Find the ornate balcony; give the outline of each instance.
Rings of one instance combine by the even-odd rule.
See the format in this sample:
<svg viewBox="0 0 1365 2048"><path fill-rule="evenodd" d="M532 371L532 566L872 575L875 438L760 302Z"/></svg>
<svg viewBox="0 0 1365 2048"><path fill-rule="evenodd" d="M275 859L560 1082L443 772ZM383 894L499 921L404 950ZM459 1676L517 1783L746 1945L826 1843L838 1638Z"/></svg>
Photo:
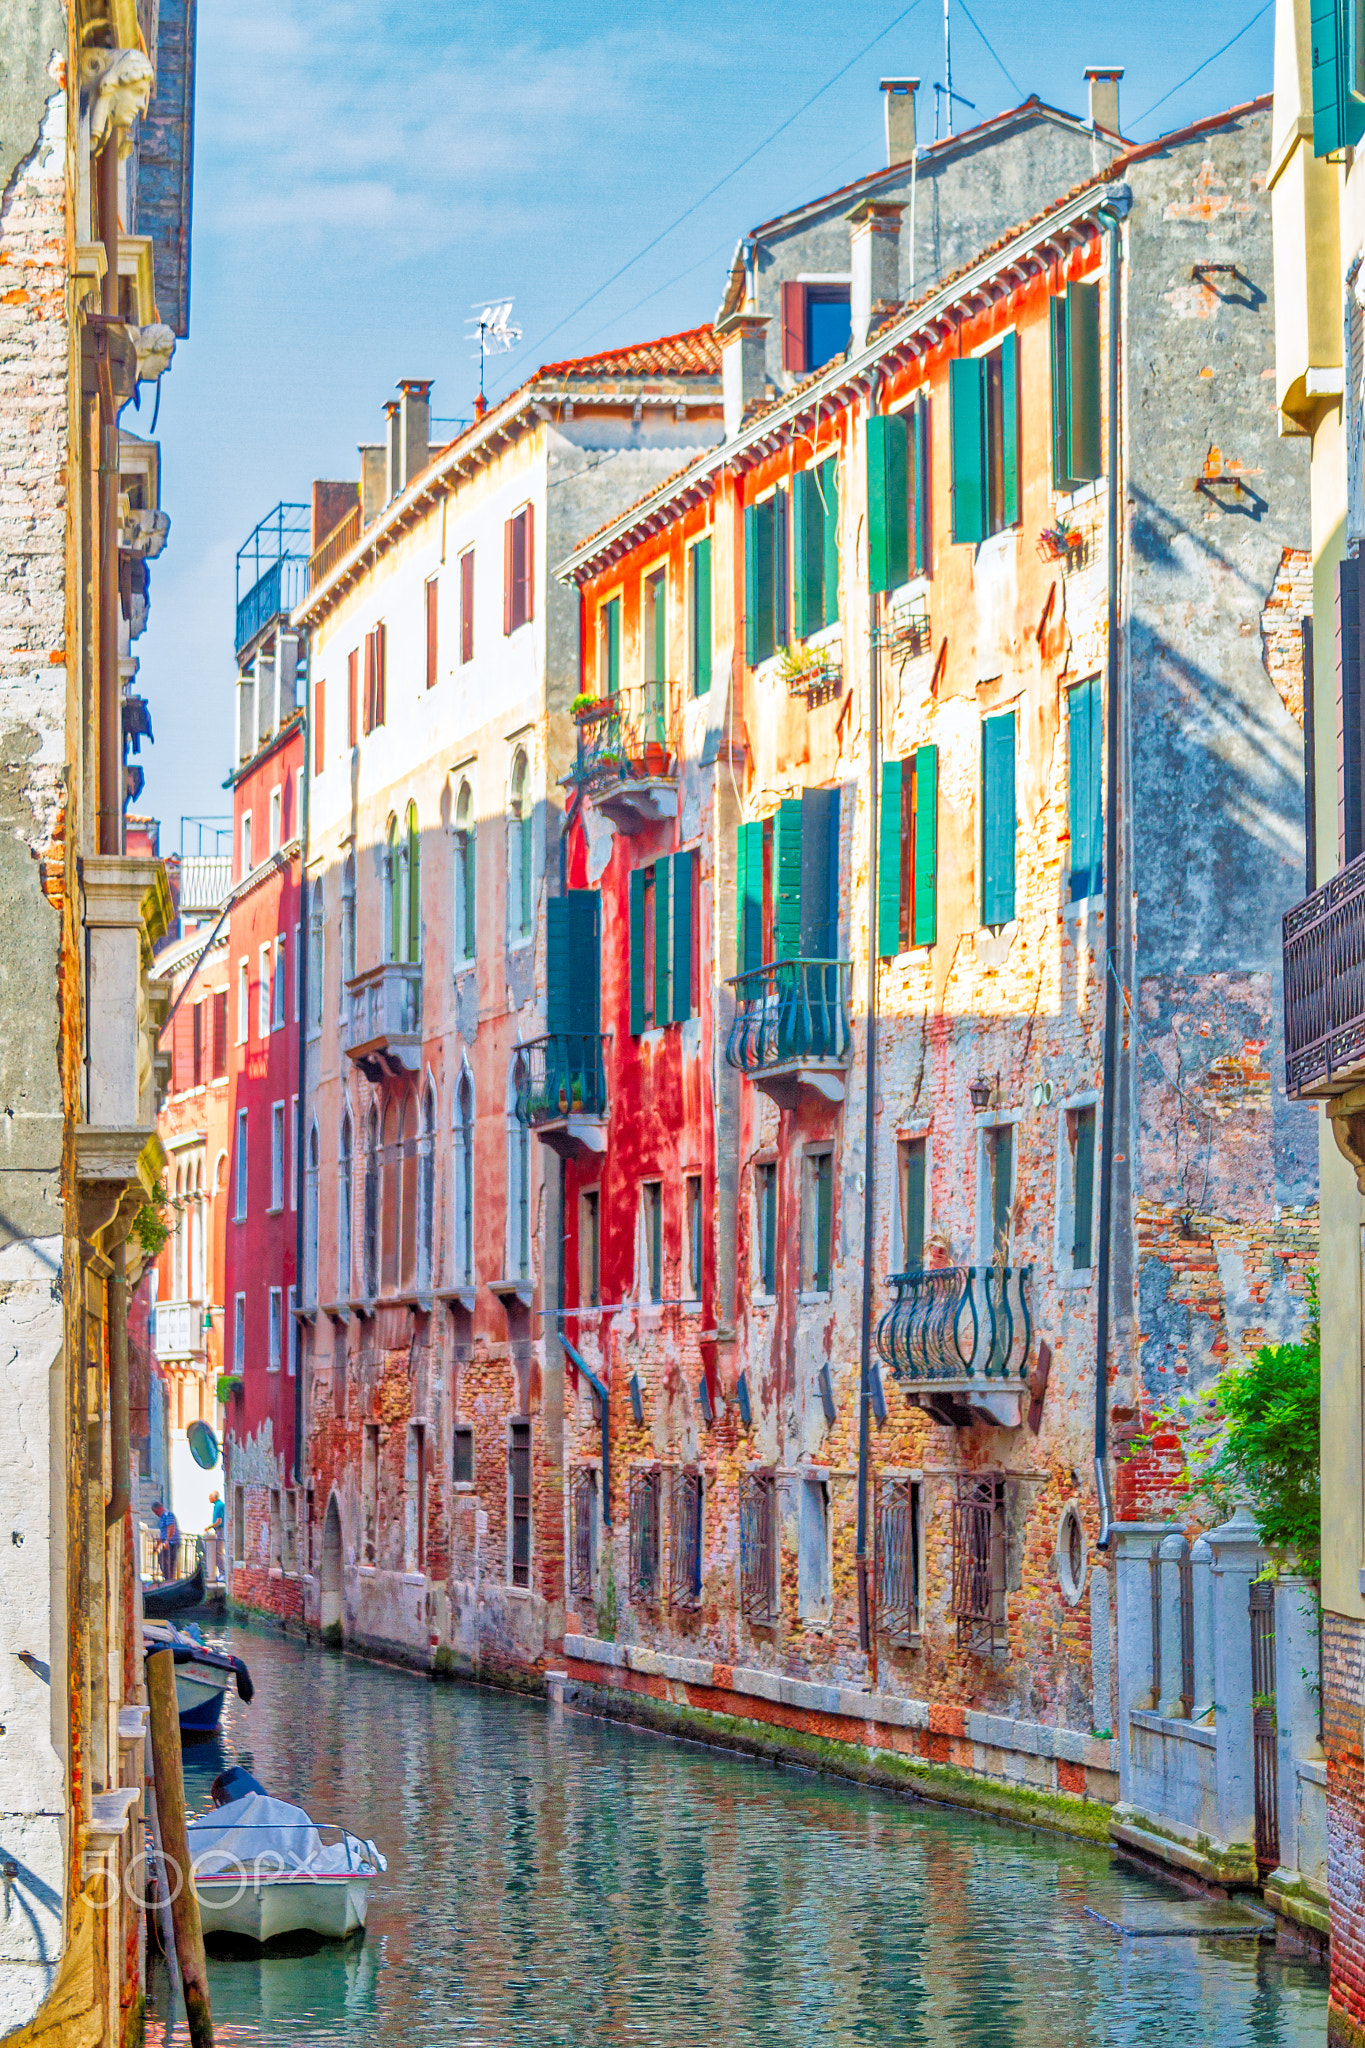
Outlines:
<svg viewBox="0 0 1365 2048"><path fill-rule="evenodd" d="M346 984L349 1004L344 1043L345 1053L371 1081L419 1070L421 1055L421 1018L422 970L419 963L385 962L355 977Z"/></svg>
<svg viewBox="0 0 1365 2048"><path fill-rule="evenodd" d="M598 1034L555 1034L530 1042L518 1049L515 1077L517 1117L561 1156L605 1152L607 1140L607 1096L603 1056L603 1038Z"/></svg>
<svg viewBox="0 0 1365 2048"><path fill-rule="evenodd" d="M966 1427L979 1421L1002 1427L1018 1427L1033 1347L1033 1331L1028 1296L1033 1266L993 1265L915 1269L887 1278L895 1298L881 1319L877 1334L877 1352L903 1386L909 1400L943 1423Z"/></svg>
<svg viewBox="0 0 1365 2048"><path fill-rule="evenodd" d="M790 959L771 963L730 980L737 1005L726 1046L726 1060L783 1107L793 1107L800 1086L809 1086L832 1101L842 1101L850 1043L847 1009L849 963L845 961Z"/></svg>
<svg viewBox="0 0 1365 2048"><path fill-rule="evenodd" d="M623 690L577 711L578 749L575 765L565 780L578 785L588 799L627 835L677 815L676 733L671 732L670 705L681 703L681 686L661 681Z"/></svg>
<svg viewBox="0 0 1365 2048"><path fill-rule="evenodd" d="M1287 1090L1291 1098L1332 1098L1365 1084L1365 859L1364 855L1343 868L1311 896L1293 907L1283 918L1285 1033Z"/></svg>

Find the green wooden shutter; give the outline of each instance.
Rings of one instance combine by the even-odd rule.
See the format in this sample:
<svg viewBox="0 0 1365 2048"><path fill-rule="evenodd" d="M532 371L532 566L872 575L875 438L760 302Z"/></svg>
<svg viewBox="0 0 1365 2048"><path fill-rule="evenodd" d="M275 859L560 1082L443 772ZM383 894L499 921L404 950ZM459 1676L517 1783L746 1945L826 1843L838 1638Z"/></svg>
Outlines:
<svg viewBox="0 0 1365 2048"><path fill-rule="evenodd" d="M1005 526L1018 524L1020 516L1018 337L1011 331L1002 338L1001 349L1002 376L1001 383L1002 417L1001 421L1003 486L1002 520Z"/></svg>
<svg viewBox="0 0 1365 2048"><path fill-rule="evenodd" d="M546 1013L547 1029L551 1036L568 1032L571 1002L570 993L572 966L570 915L567 897L550 898L546 905Z"/></svg>
<svg viewBox="0 0 1365 2048"><path fill-rule="evenodd" d="M904 1183L904 1211L902 1226L904 1235L903 1260L904 1269L910 1271L923 1269L926 1199L926 1145L923 1138L907 1142Z"/></svg>
<svg viewBox="0 0 1365 2048"><path fill-rule="evenodd" d="M972 358L949 362L952 532L954 543L976 543L986 538L986 473L984 451L984 383L982 359Z"/></svg>
<svg viewBox="0 0 1365 2048"><path fill-rule="evenodd" d="M712 543L709 535L696 543L693 549L693 670L694 695L701 696L710 692L712 677Z"/></svg>
<svg viewBox="0 0 1365 2048"><path fill-rule="evenodd" d="M772 502L773 570L773 627L774 649L787 645L790 637L788 590L788 493L780 487L774 494Z"/></svg>
<svg viewBox="0 0 1365 2048"><path fill-rule="evenodd" d="M872 592L890 591L908 579L907 430L904 414L889 416L875 415L867 420L867 466L869 578Z"/></svg>
<svg viewBox="0 0 1365 2048"><path fill-rule="evenodd" d="M1310 16L1312 49L1312 99L1314 154L1319 158L1341 149L1348 139L1346 129L1344 81L1346 68L1341 0L1311 0Z"/></svg>
<svg viewBox="0 0 1365 2048"><path fill-rule="evenodd" d="M839 792L837 788L803 790L801 798L801 850L799 952L804 959L831 960L838 957L838 862Z"/></svg>
<svg viewBox="0 0 1365 2048"><path fill-rule="evenodd" d="M664 572L651 580L652 608L654 681L662 686L667 677L667 576Z"/></svg>
<svg viewBox="0 0 1365 2048"><path fill-rule="evenodd" d="M909 540L911 550L909 568L914 575L930 574L931 484L929 452L929 402L927 396L917 398L909 413L910 448L909 463L911 507Z"/></svg>
<svg viewBox="0 0 1365 2048"><path fill-rule="evenodd" d="M672 863L667 856L654 862L655 972L654 1005L654 1025L661 1028L673 1021L671 1002L672 960L672 899L671 895Z"/></svg>
<svg viewBox="0 0 1365 2048"><path fill-rule="evenodd" d="M418 963L421 957L420 833L415 805L410 804L407 817L408 879L408 922L406 959L411 963Z"/></svg>
<svg viewBox="0 0 1365 2048"><path fill-rule="evenodd" d="M1090 682L1089 720L1090 800L1091 884L1092 894L1099 894L1103 886L1105 833L1103 788L1104 742L1104 709L1102 676L1096 675Z"/></svg>
<svg viewBox="0 0 1365 2048"><path fill-rule="evenodd" d="M1089 700L1089 681L1071 687L1068 693L1069 721L1069 757L1070 901L1078 901L1090 895L1090 863L1091 859L1089 790L1091 777L1089 754L1090 737Z"/></svg>
<svg viewBox="0 0 1365 2048"><path fill-rule="evenodd" d="M798 958L801 950L802 808L801 799L783 799L774 820L773 853L773 957L777 960Z"/></svg>
<svg viewBox="0 0 1365 2048"><path fill-rule="evenodd" d="M1096 1117L1094 1107L1088 1107L1076 1112L1076 1139L1074 1159L1073 1239L1072 1256L1073 1266L1078 1270L1088 1270L1093 1258L1092 1233L1095 1134Z"/></svg>
<svg viewBox="0 0 1365 2048"><path fill-rule="evenodd" d="M937 746L924 744L915 751L915 833L913 918L911 941L913 946L933 946L936 942L937 851Z"/></svg>
<svg viewBox="0 0 1365 2048"><path fill-rule="evenodd" d="M635 1036L641 1035L645 1029L645 913L646 871L641 869L631 871L629 878L629 939L630 1033Z"/></svg>
<svg viewBox="0 0 1365 2048"><path fill-rule="evenodd" d="M1049 299L1052 420L1052 476L1054 490L1065 491L1072 487L1069 447L1070 433L1068 406L1067 356L1067 299L1063 296L1054 296Z"/></svg>
<svg viewBox="0 0 1365 2048"><path fill-rule="evenodd" d="M620 689L620 627L621 607L619 598L614 598L605 606L606 630L606 688L602 694L613 697Z"/></svg>
<svg viewBox="0 0 1365 2048"><path fill-rule="evenodd" d="M761 822L740 825L737 835L737 973L744 974L763 966L763 826Z"/></svg>
<svg viewBox="0 0 1365 2048"><path fill-rule="evenodd" d="M819 479L823 494L822 511L822 574L823 620L827 626L839 620L839 494L840 482L838 457L829 457L819 468Z"/></svg>
<svg viewBox="0 0 1365 2048"><path fill-rule="evenodd" d="M547 901L547 1031L551 1034L596 1034L600 1028L600 899L596 890L571 890Z"/></svg>
<svg viewBox="0 0 1365 2048"><path fill-rule="evenodd" d="M1069 473L1073 482L1090 481L1102 475L1100 397L1100 289L1098 283L1073 283L1068 284L1066 323L1067 353L1067 399Z"/></svg>
<svg viewBox="0 0 1365 2048"><path fill-rule="evenodd" d="M750 668L756 666L759 658L757 651L758 643L758 506L747 506L744 511L745 597L745 661Z"/></svg>
<svg viewBox="0 0 1365 2048"><path fill-rule="evenodd" d="M818 580L813 580L807 544L807 534L810 523L809 504L815 494L810 471L797 472L793 480L793 527L794 533L792 595L793 633L801 641L815 630L821 611Z"/></svg>
<svg viewBox="0 0 1365 2048"><path fill-rule="evenodd" d="M897 760L882 762L878 840L878 956L884 958L894 958L900 951L900 896L903 763Z"/></svg>
<svg viewBox="0 0 1365 2048"><path fill-rule="evenodd" d="M982 721L982 924L997 927L1013 920L1015 913L1015 713L1005 712Z"/></svg>
<svg viewBox="0 0 1365 2048"><path fill-rule="evenodd" d="M683 1021L693 1015L693 925L696 852L693 848L677 852L672 859L673 972L672 1005L672 1021Z"/></svg>

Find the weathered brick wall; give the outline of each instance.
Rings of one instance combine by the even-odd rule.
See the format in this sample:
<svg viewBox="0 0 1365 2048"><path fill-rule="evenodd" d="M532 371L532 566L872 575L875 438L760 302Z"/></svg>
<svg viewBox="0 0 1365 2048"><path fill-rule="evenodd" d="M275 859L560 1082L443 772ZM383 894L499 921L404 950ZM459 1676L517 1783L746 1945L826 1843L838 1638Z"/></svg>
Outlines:
<svg viewBox="0 0 1365 2048"><path fill-rule="evenodd" d="M1331 1909L1331 2006L1329 2016L1329 2040L1356 2048L1365 2040L1365 1757L1362 1753L1362 1701L1365 1697L1365 1623L1325 1611L1323 1618L1323 1741L1327 1765L1328 1874Z"/></svg>

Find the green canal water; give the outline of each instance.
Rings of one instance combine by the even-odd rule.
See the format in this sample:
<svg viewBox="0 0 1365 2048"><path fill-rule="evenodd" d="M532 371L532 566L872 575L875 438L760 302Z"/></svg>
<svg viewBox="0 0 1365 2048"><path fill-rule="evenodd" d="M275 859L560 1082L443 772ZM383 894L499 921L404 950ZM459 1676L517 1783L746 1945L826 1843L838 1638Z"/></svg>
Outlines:
<svg viewBox="0 0 1365 2048"><path fill-rule="evenodd" d="M1116 1865L1105 1851L746 1761L498 1694L369 1666L255 1630L227 1632L256 1679L251 1707L229 1698L220 1739L186 1750L187 1796L198 1811L224 1762L244 1761L271 1791L377 1841L389 1868L373 1889L366 1941L310 1954L210 1961L216 2044L350 2043L363 2048L611 2048L639 2042L677 2048L786 2048L786 2044L929 2044L929 2048L1061 2048L1094 2043L1110 2048L1314 2048L1325 2038L1325 1977L1256 1941L1122 1935L1105 1922L1158 1924L1171 1892ZM166 1978L154 1967L148 2039L166 2042ZM172 2028L172 2044L187 2043L183 2014Z"/></svg>

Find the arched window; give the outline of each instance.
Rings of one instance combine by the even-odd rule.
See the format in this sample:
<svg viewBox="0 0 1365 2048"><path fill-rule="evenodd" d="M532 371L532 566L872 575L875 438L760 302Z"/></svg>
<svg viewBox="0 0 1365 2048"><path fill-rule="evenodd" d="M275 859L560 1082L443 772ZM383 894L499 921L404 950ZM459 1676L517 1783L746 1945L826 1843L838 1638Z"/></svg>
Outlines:
<svg viewBox="0 0 1365 2048"><path fill-rule="evenodd" d="M461 783L456 805L454 851L455 955L457 963L472 961L476 956L476 849L473 795L470 783L466 780Z"/></svg>
<svg viewBox="0 0 1365 2048"><path fill-rule="evenodd" d="M507 1176L507 1239L509 1276L524 1278L530 1275L530 1155L529 1126L516 1114L518 1054L514 1054L509 1072L507 1103L508 1157Z"/></svg>
<svg viewBox="0 0 1365 2048"><path fill-rule="evenodd" d="M187 1269L187 1229L186 1172L183 1162L177 1172L175 1220L171 1278L172 1298L178 1301L186 1299L188 1294Z"/></svg>
<svg viewBox="0 0 1365 2048"><path fill-rule="evenodd" d="M356 972L356 875L354 854L348 853L343 869L342 890L342 947L340 1007L344 1017L347 1004L346 983L354 977Z"/></svg>
<svg viewBox="0 0 1365 2048"><path fill-rule="evenodd" d="M304 1302L310 1306L316 1305L318 1289L319 1181L320 1149L317 1123L315 1119L310 1126L306 1164L304 1233Z"/></svg>
<svg viewBox="0 0 1365 2048"><path fill-rule="evenodd" d="M339 1299L345 1300L351 1293L353 1130L349 1107L343 1116L338 1157L337 1216L337 1291Z"/></svg>
<svg viewBox="0 0 1365 2048"><path fill-rule="evenodd" d="M524 749L518 749L513 761L510 785L510 812L508 830L508 911L510 933L516 939L530 935L532 926L533 882L532 798L529 783L528 759Z"/></svg>
<svg viewBox="0 0 1365 2048"><path fill-rule="evenodd" d="M475 1281L473 1200L474 1178L474 1093L472 1077L465 1065L457 1087L454 1119L453 1175L454 1269L456 1284L471 1287Z"/></svg>
<svg viewBox="0 0 1365 2048"><path fill-rule="evenodd" d="M420 1131L417 1153L417 1204L416 1285L423 1293L433 1285L434 1217L434 1184L436 1105L434 1084L429 1075L423 1097Z"/></svg>
<svg viewBox="0 0 1365 2048"><path fill-rule="evenodd" d="M320 876L312 887L309 923L309 947L307 959L307 1015L310 1031L320 1031L323 1012L324 933L324 899L323 882Z"/></svg>
<svg viewBox="0 0 1365 2048"><path fill-rule="evenodd" d="M206 1207L203 1183L203 1160L196 1159L193 1170L193 1195L191 1215L189 1294L192 1300L203 1301L206 1294L206 1267L205 1244Z"/></svg>
<svg viewBox="0 0 1365 2048"><path fill-rule="evenodd" d="M402 960L403 909L400 867L401 852L397 816L390 815L387 823L384 854L385 956L388 960Z"/></svg>
<svg viewBox="0 0 1365 2048"><path fill-rule="evenodd" d="M401 1107L398 1130L398 1191L399 1195L398 1238L398 1284L402 1291L410 1292L416 1285L417 1215L418 1199L418 1158L417 1103L408 1099Z"/></svg>
<svg viewBox="0 0 1365 2048"><path fill-rule="evenodd" d="M366 1297L372 1300L378 1294L379 1266L380 1158L380 1131L378 1108L372 1105L367 1119L363 1216L364 1246L364 1289Z"/></svg>
<svg viewBox="0 0 1365 2048"><path fill-rule="evenodd" d="M380 1235L381 1254L380 1281L382 1292L392 1292L398 1285L399 1261L398 1247L400 1206L399 1193L401 1136L401 1111L391 1099L384 1111L381 1154Z"/></svg>
<svg viewBox="0 0 1365 2048"><path fill-rule="evenodd" d="M406 817L406 841L403 860L404 901L403 906L403 925L405 936L405 959L415 965L421 960L420 841L417 809L414 802L409 802Z"/></svg>

